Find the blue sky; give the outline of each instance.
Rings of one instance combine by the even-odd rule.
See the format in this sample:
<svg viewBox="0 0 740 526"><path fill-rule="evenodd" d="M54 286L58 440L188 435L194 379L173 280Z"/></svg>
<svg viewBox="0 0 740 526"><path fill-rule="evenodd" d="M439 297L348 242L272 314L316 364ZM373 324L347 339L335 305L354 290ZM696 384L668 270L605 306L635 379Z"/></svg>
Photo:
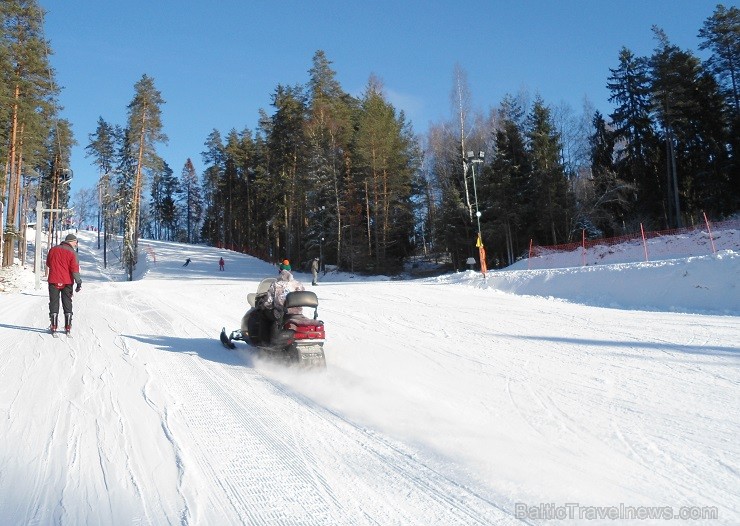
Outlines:
<svg viewBox="0 0 740 526"><path fill-rule="evenodd" d="M260 107L271 113L270 98L277 85L305 84L315 51L322 48L328 57L344 90L359 97L372 73L383 81L389 100L399 109L403 109L417 134L425 133L430 123L451 119L450 94L455 63L466 71L474 108L484 110L497 106L505 94L526 90L554 107L564 102L580 113L584 97L605 114L612 110L606 85L609 69L617 66L619 49L624 45L639 55L650 55L656 44L650 26L661 26L673 44L706 57L698 48L697 34L705 19L711 16L718 1L694 0L506 0L445 1L437 0L313 1L219 0L129 0L122 2L39 0L47 11L45 31L54 54L51 59L61 91L62 116L71 122L78 144L72 153L73 190L95 186L99 174L83 152L99 118L124 126L127 106L133 97L133 85L145 74L153 78L165 101L161 114L169 143L158 150L178 176L189 156L200 174L203 168L201 156L206 138L214 128L222 132L256 128Z"/></svg>

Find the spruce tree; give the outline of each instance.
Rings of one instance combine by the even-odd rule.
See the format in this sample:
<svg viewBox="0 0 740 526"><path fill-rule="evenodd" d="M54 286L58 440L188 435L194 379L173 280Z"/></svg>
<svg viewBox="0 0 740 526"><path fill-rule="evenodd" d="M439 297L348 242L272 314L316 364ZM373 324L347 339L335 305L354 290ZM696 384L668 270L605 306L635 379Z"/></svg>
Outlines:
<svg viewBox="0 0 740 526"><path fill-rule="evenodd" d="M615 104L615 109L610 115L617 147L615 166L619 178L634 185L637 189L637 210L636 223L645 222L652 226L656 225L649 220L657 220L663 216L663 179L658 174L659 143L653 128L652 117L651 78L648 60L643 57L636 57L628 48L622 48L619 54L619 66L610 70L607 86L611 93L609 101ZM630 229L639 225L629 225Z"/></svg>
<svg viewBox="0 0 740 526"><path fill-rule="evenodd" d="M560 158L561 149L559 135L554 128L549 109L539 97L535 102L529 117L527 140L531 171L529 175L528 191L531 202L530 216L533 228L533 238L541 240L548 240L552 245L565 242L571 233L571 212L569 205L568 185Z"/></svg>
<svg viewBox="0 0 740 526"><path fill-rule="evenodd" d="M344 225L350 225L349 210L353 209L354 195L348 192L349 149L353 127L352 114L357 102L344 92L336 78L336 74L324 52L320 50L314 54L307 90L308 114L305 133L307 146L307 177L310 191L307 196L307 229L304 244L309 257L321 256L333 263L339 263L342 252Z"/></svg>
<svg viewBox="0 0 740 526"><path fill-rule="evenodd" d="M699 49L709 49L712 53L705 65L708 71L713 74L726 98L727 104L726 132L728 136L727 142L728 148L723 161L716 168L715 183L713 190L707 197L712 203L711 208L718 217L736 212L740 204L740 162L737 158L740 154L740 9L734 6L727 8L723 4L718 4L712 16L706 20L699 32L699 37L704 40L699 44ZM714 114L705 112L705 116Z"/></svg>
<svg viewBox="0 0 740 526"><path fill-rule="evenodd" d="M511 265L525 248L528 240L523 230L524 214L528 204L526 199L527 177L530 171L530 160L525 144L524 131L517 122L521 122L521 109L519 103L508 95L501 104L499 126L495 134L495 147L491 160L490 202L487 206L493 213L491 228L489 251L490 255Z"/></svg>
<svg viewBox="0 0 740 526"><path fill-rule="evenodd" d="M707 67L714 75L723 88L736 119L740 113L740 8L733 6L726 8L723 4L718 4L712 16L705 21L698 35L702 40L698 49L710 49L712 54L707 61Z"/></svg>
<svg viewBox="0 0 740 526"><path fill-rule="evenodd" d="M621 233L631 210L633 204L634 186L618 178L614 160L615 144L615 133L607 124L601 113L597 111L593 117L594 132L590 139L591 149L591 176L588 181L588 190L579 202L580 207L579 226L588 230L591 225L597 229L592 237L614 236Z"/></svg>
<svg viewBox="0 0 740 526"><path fill-rule="evenodd" d="M291 87L278 85L272 98L272 105L276 110L272 118L270 134L268 138L269 159L268 168L269 185L266 189L271 216L269 220L273 226L275 237L273 241L276 255L281 258L300 260L303 249L302 237L305 206L303 198L306 194L306 156L305 125L306 107L302 88L298 86Z"/></svg>

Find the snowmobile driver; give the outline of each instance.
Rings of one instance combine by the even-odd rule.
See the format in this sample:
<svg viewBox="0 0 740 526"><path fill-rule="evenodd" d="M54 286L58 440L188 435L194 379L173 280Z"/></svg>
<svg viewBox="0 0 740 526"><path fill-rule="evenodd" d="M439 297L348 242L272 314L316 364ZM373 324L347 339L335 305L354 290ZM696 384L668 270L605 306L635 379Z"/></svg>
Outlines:
<svg viewBox="0 0 740 526"><path fill-rule="evenodd" d="M278 279L272 283L268 290L264 300L260 306L265 317L270 323L263 323L262 327L270 326L270 339L271 343L277 343L276 338L279 333L282 320L285 313L283 307L287 294L294 291L301 291L305 290L304 285L299 281L295 279L289 270L284 269L280 271ZM288 314L302 314L302 307L293 307L288 309ZM263 342L267 338L261 338Z"/></svg>

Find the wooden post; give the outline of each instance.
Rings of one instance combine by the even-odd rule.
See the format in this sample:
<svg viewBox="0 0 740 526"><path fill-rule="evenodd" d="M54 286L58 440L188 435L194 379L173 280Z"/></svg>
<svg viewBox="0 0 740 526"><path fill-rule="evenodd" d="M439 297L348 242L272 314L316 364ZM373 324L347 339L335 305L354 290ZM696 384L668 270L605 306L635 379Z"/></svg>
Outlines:
<svg viewBox="0 0 740 526"><path fill-rule="evenodd" d="M3 203L0 199L0 266L2 266L3 260L4 229L3 212Z"/></svg>
<svg viewBox="0 0 740 526"><path fill-rule="evenodd" d="M586 266L586 257L585 238L585 229L582 229L582 266Z"/></svg>
<svg viewBox="0 0 740 526"><path fill-rule="evenodd" d="M715 244L714 243L713 238L708 220L705 212L703 212L704 217L707 228L711 243L712 249L712 253L715 254L716 252ZM1 212L1 207L0 210Z"/></svg>
<svg viewBox="0 0 740 526"><path fill-rule="evenodd" d="M645 262L649 261L648 252L644 231L643 224L641 223L640 225L641 229L641 233L643 242L645 257Z"/></svg>

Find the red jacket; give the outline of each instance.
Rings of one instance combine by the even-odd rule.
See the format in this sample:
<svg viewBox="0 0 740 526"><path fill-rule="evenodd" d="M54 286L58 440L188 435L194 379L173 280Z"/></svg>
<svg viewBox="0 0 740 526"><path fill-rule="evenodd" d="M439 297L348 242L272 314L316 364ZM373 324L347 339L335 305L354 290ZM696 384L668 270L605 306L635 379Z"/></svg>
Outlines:
<svg viewBox="0 0 740 526"><path fill-rule="evenodd" d="M62 285L69 285L75 282L80 284L81 282L79 263L76 251L69 243L63 242L49 250L47 257L46 264L49 269L47 281L51 284Z"/></svg>

